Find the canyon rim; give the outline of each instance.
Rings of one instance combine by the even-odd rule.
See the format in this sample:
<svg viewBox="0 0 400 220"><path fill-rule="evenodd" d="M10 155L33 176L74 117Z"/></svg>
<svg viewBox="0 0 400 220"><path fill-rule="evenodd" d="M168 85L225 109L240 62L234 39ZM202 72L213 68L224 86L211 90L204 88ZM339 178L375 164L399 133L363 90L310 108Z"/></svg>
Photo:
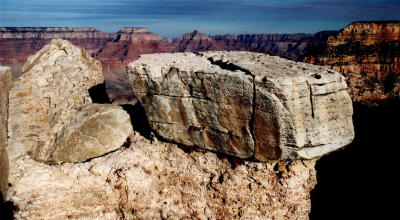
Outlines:
<svg viewBox="0 0 400 220"><path fill-rule="evenodd" d="M99 218L104 219L195 218L254 218L268 215L280 219L307 219L311 210L313 220L325 216L313 210L330 211L333 207L351 211L351 202L358 202L364 205L378 197L373 190L371 198L367 198L358 187L364 183L370 187L384 185L378 181L366 182L368 174L358 163L365 164L364 158L389 158L389 160L377 159L377 163L392 164L393 157L374 150L373 146L393 146L395 133L386 128L387 123L398 123L399 75L399 21L380 22L354 22L340 31L325 31L314 34L291 34L227 35L209 36L196 31L175 39L166 40L144 28L124 28L116 33L107 33L91 28L0 28L0 64L11 68L1 68L2 99L6 100L9 93L12 100L30 91L28 84L18 83L18 77L41 72L44 77L31 79L49 83L54 87L47 93L62 92L58 85L68 85L80 92L71 100L86 100L82 105L68 105L70 113L60 113L57 107L44 108L27 103L27 111L16 106L14 102L2 102L2 118L10 118L9 122L2 121L2 137L13 136L14 131L21 132L33 140L37 137L17 128L9 134L3 125L21 123L23 113L30 112L30 107L41 108L51 120L44 126L55 133L53 142L81 135L72 135L86 120L104 130L107 126L100 122L106 118L113 125L124 123L121 140L115 142L112 148L82 159L77 163L63 163L56 165L46 165L32 152L16 157L1 157L1 162L9 160L9 168L1 164L1 176L9 175L8 183L1 182L3 197L16 205L15 217L19 219ZM349 144L354 136L351 118L354 106L355 140L349 147L320 159L302 160L288 153L300 146L325 146L322 140L332 143L329 131L348 139L325 153ZM268 127L269 134L277 128L296 131L270 139L284 144L276 148L287 154L270 151L267 160L257 146L257 135L262 127ZM29 58L48 44L54 46L53 38L62 38L72 42L70 46L55 50L63 53L50 54L22 67ZM287 81L270 75L264 80L253 72L265 72L263 65L287 72L305 72L304 76ZM249 51L265 53L319 65L325 68L288 61L275 57L272 63L262 54L245 53L209 52L203 51ZM317 175L320 183L331 182L329 187L331 202L309 193L315 186L318 193ZM273 122L266 126L259 120L252 121L252 111L264 109L272 103L277 106L273 112L258 112ZM93 86L100 86L110 94L111 100L101 103L89 92ZM59 73L61 67L63 74L95 74L95 82L72 78L65 81ZM321 120L315 124L324 125L328 120L331 125L321 128L304 123L311 120ZM79 68L68 65L67 59L79 60ZM2 156L5 151L10 144L2 138ZM291 120L277 120L286 109L285 117L294 116ZM375 172L390 175L389 170L371 169ZM343 192L353 191L354 197L345 198ZM111 111L120 112L114 118L104 113ZM96 111L101 119L89 121ZM240 90L226 82L238 83L242 86ZM321 94L330 94L327 100L318 99ZM22 111L11 111L11 116L4 116L9 108ZM52 62L60 64L60 68L51 69ZM239 144L235 137L245 140L246 144ZM126 123L128 112L133 126ZM322 138L309 139L319 132ZM213 93L231 95L235 96L220 97ZM335 213L331 216L343 217L344 213ZM197 109L212 109L205 114ZM49 82L48 74L57 80ZM324 80L328 80L318 84L318 76ZM42 208L51 204L51 211ZM145 123L138 126L138 118ZM186 61L190 59L189 66L183 65ZM32 128L26 123L27 132ZM350 165L360 170L349 169ZM227 114L235 110L238 114ZM83 120L74 121L75 116ZM213 76L217 71L220 78ZM349 180L343 185L344 177ZM140 55L162 53L157 55Z"/></svg>

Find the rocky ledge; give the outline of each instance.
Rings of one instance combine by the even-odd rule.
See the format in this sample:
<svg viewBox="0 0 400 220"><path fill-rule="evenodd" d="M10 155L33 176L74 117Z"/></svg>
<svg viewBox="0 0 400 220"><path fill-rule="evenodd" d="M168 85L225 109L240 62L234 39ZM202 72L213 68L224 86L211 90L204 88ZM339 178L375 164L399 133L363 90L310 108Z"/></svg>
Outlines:
<svg viewBox="0 0 400 220"><path fill-rule="evenodd" d="M57 166L51 166L40 163L28 158L20 158L14 162L10 171L10 181L13 185L9 190L9 198L20 209L14 214L17 219L206 219L307 219L311 208L310 192L316 184L315 161L298 161L279 164L238 161L204 150L186 151L174 144L148 140L137 134L130 137L132 143L127 147L84 163L67 163Z"/></svg>
<svg viewBox="0 0 400 220"><path fill-rule="evenodd" d="M146 138L133 130L138 120L146 121L141 105L121 107L109 104L99 62L91 58L86 51L58 38L51 42L28 60L24 67L24 74L12 85L8 103L6 97L10 76L10 69L0 67L1 97L3 101L1 107L1 150L5 147L10 157L9 163L1 161L1 189L8 202L15 205L14 218L19 219L237 219L307 219L311 208L310 192L316 184L315 159L301 161L296 159L319 157L348 143L354 137L351 121L351 106L340 75L326 69L254 53L217 53L148 55L129 66L131 80L146 111L150 124L160 140L151 135ZM254 160L291 160L286 161L262 163ZM185 146L195 145L225 154ZM9 117L3 117L8 107ZM6 195L4 183L9 186ZM164 140L180 143L168 143Z"/></svg>
<svg viewBox="0 0 400 220"><path fill-rule="evenodd" d="M295 62L262 54L246 52L206 52L197 54L187 53L144 55L137 61L130 64L127 68L131 83L139 99L146 111L149 122L154 131L164 139L189 146L197 146L201 148L220 152L246 159L252 158L265 162L269 161L317 158L350 144L354 137L352 118L353 111L351 99L346 91L347 87L343 76L331 70L308 64Z"/></svg>

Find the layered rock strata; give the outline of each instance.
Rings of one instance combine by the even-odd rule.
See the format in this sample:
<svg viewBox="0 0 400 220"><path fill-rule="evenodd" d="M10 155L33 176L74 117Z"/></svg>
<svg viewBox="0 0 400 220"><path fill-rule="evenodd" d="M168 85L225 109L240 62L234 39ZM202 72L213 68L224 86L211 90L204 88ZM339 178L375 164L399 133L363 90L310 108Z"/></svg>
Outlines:
<svg viewBox="0 0 400 220"><path fill-rule="evenodd" d="M31 155L35 160L50 162L65 162L82 161L108 152L117 149L126 139L132 128L129 121L129 115L121 109L115 107L99 106L91 106L93 99L97 99L96 94L90 94L91 89L95 88L104 82L100 61L95 60L84 50L73 45L67 41L59 39L52 41L36 54L30 57L23 68L24 74L18 78L10 92L9 103L9 145L8 149L11 160L27 154Z"/></svg>
<svg viewBox="0 0 400 220"><path fill-rule="evenodd" d="M62 38L71 42L84 48L95 58L102 62L108 92L113 100L133 103L136 100L129 100L133 95L129 85L124 66L138 59L141 54L147 54L169 52L192 52L216 50L221 51L249 51L265 53L276 55L295 60L301 60L311 46L317 46L326 41L328 36L337 32L319 32L314 35L308 34L258 34L228 35L208 36L197 31L185 34L181 37L176 39L163 39L158 35L151 32L145 28L126 27L114 33L110 33L102 32L94 28L8 28L2 27L0 31L0 65L11 66L15 77L21 74L21 68L29 56L34 54L47 44L51 39L58 38Z"/></svg>
<svg viewBox="0 0 400 220"><path fill-rule="evenodd" d="M11 69L8 67L0 66L0 190L1 198L0 203L4 202L1 200L6 198L7 192L8 181L9 165L7 149L7 143L8 143L7 139L8 109L8 91L11 86L12 82L12 76Z"/></svg>
<svg viewBox="0 0 400 220"><path fill-rule="evenodd" d="M51 166L23 157L16 160L10 174L10 179L13 186L9 191L9 198L18 208L15 214L15 219L208 219L307 219L311 208L309 194L316 184L315 161L300 161L278 164L259 163L244 161L236 161L211 152L202 150L186 151L176 145L163 143L156 140L150 141L137 134L131 137L132 142L130 146L84 163L67 163L56 166Z"/></svg>
<svg viewBox="0 0 400 220"><path fill-rule="evenodd" d="M354 139L354 131L352 121L352 102L346 91L347 87L343 76L333 71L308 64L295 62L262 54L246 52L206 52L198 55L187 53L144 55L137 61L130 64L127 68L132 86L145 109L151 127L158 135L167 140L182 144L225 153L242 158L253 158L260 161L267 161L317 158L347 145Z"/></svg>
<svg viewBox="0 0 400 220"><path fill-rule="evenodd" d="M330 37L324 47L313 49L305 58L303 61L323 66L339 72L345 76L349 86L348 91L352 98L353 102L361 103L369 105L379 105L380 102L400 97L400 22L396 21L388 21L372 22L355 22L346 27L335 37Z"/></svg>

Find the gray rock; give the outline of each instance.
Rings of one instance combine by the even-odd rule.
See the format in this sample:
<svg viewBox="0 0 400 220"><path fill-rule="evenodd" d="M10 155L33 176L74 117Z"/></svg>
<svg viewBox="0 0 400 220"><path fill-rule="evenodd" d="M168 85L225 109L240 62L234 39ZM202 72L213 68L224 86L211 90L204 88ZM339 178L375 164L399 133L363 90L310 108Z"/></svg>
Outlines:
<svg viewBox="0 0 400 220"><path fill-rule="evenodd" d="M189 53L144 55L138 60L128 65L127 69L131 83L140 101L144 107L151 126L157 134L168 140L190 146L195 146L244 158L254 158L262 162L280 160L307 159L317 158L347 145L354 139L354 131L352 121L352 105L343 76L331 70L308 64L295 62L262 54L246 52L205 52L197 55Z"/></svg>
<svg viewBox="0 0 400 220"><path fill-rule="evenodd" d="M242 158L249 158L254 152L254 144L251 133L250 122L252 116L253 94L253 80L251 75L247 75L241 72L234 72L222 69L203 58L190 53L175 54L144 55L137 61L129 65L128 70L131 82L140 101L145 108L150 125L159 135L168 140L190 146L198 146L202 148L222 152Z"/></svg>
<svg viewBox="0 0 400 220"><path fill-rule="evenodd" d="M8 107L8 91L11 85L12 81L12 76L11 69L8 67L0 66L0 192L4 200L7 194L8 179L9 167L8 155L7 150L7 141Z"/></svg>
<svg viewBox="0 0 400 220"><path fill-rule="evenodd" d="M127 112L120 107L106 104L91 104L71 115L67 118L68 124L57 136L57 141L50 154L48 162L54 163L65 162L81 162L88 159L104 155L104 154L118 149L126 141L128 136L133 130L131 123L130 117Z"/></svg>

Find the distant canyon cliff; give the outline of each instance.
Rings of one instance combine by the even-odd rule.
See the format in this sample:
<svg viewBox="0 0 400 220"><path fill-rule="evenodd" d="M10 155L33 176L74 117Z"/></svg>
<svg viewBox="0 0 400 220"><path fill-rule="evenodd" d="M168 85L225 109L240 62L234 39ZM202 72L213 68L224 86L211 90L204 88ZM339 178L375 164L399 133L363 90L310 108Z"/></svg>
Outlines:
<svg viewBox="0 0 400 220"><path fill-rule="evenodd" d="M71 41L73 44L81 46L85 49L95 58L101 61L103 66L103 70L109 93L114 100L118 93L118 99L122 99L132 97L130 86L125 71L125 66L131 62L137 60L141 54L163 53L170 52L182 52L219 51L223 50L230 51L247 51L260 52L283 57L295 60L301 60L311 47L318 46L325 43L329 36L337 34L337 31L326 31L320 32L314 35L310 34L263 34L223 35L209 36L196 31L185 34L181 37L176 39L163 39L158 35L151 32L145 28L123 28L119 31L115 33L110 33L102 32L94 28L72 28L26 27L16 28L4 27L0 29L0 64L12 67L14 75L19 75L23 64L30 55L34 54L38 51L52 39L57 38L62 38Z"/></svg>
<svg viewBox="0 0 400 220"><path fill-rule="evenodd" d="M75 44L81 46L90 52L92 56L100 60L105 68L116 68L121 67L137 59L142 54L166 52L192 52L216 50L224 50L231 51L235 50L246 51L262 52L289 58L293 60L299 60L307 51L310 46L319 45L325 42L328 37L337 33L334 31L328 31L320 32L314 35L310 34L265 34L223 35L209 36L196 31L185 34L181 37L176 39L163 39L158 35L151 32L145 28L124 28L115 33L106 33L93 28L9 28L0 28L0 62L4 65L14 65L25 62L28 56L35 53L52 39L57 38L62 38L71 41Z"/></svg>
<svg viewBox="0 0 400 220"><path fill-rule="evenodd" d="M196 31L188 33L177 39L164 39L145 28L124 28L115 33L106 33L93 28L0 28L0 64L12 67L15 76L20 74L22 65L30 55L35 53L53 38L63 38L88 50L91 55L102 62L105 78L109 92L113 99L126 97L132 97L130 86L125 71L125 66L131 62L138 59L141 54L174 52L227 51L248 51L265 53L291 59L297 61L302 61L325 66L341 73L347 77L347 81L353 101L362 103L373 104L395 97L399 97L400 83L399 77L400 69L400 23L395 21L380 21L376 22L354 22L340 31L322 31L315 34L261 34L223 35L209 36Z"/></svg>
<svg viewBox="0 0 400 220"><path fill-rule="evenodd" d="M346 27L336 36L332 36L328 38L327 43L319 47L315 47L311 49L303 61L327 67L339 72L346 76L347 82L349 86L348 90L354 102L370 105L377 105L382 102L391 99L400 97L400 21L378 21L374 22L354 22Z"/></svg>

